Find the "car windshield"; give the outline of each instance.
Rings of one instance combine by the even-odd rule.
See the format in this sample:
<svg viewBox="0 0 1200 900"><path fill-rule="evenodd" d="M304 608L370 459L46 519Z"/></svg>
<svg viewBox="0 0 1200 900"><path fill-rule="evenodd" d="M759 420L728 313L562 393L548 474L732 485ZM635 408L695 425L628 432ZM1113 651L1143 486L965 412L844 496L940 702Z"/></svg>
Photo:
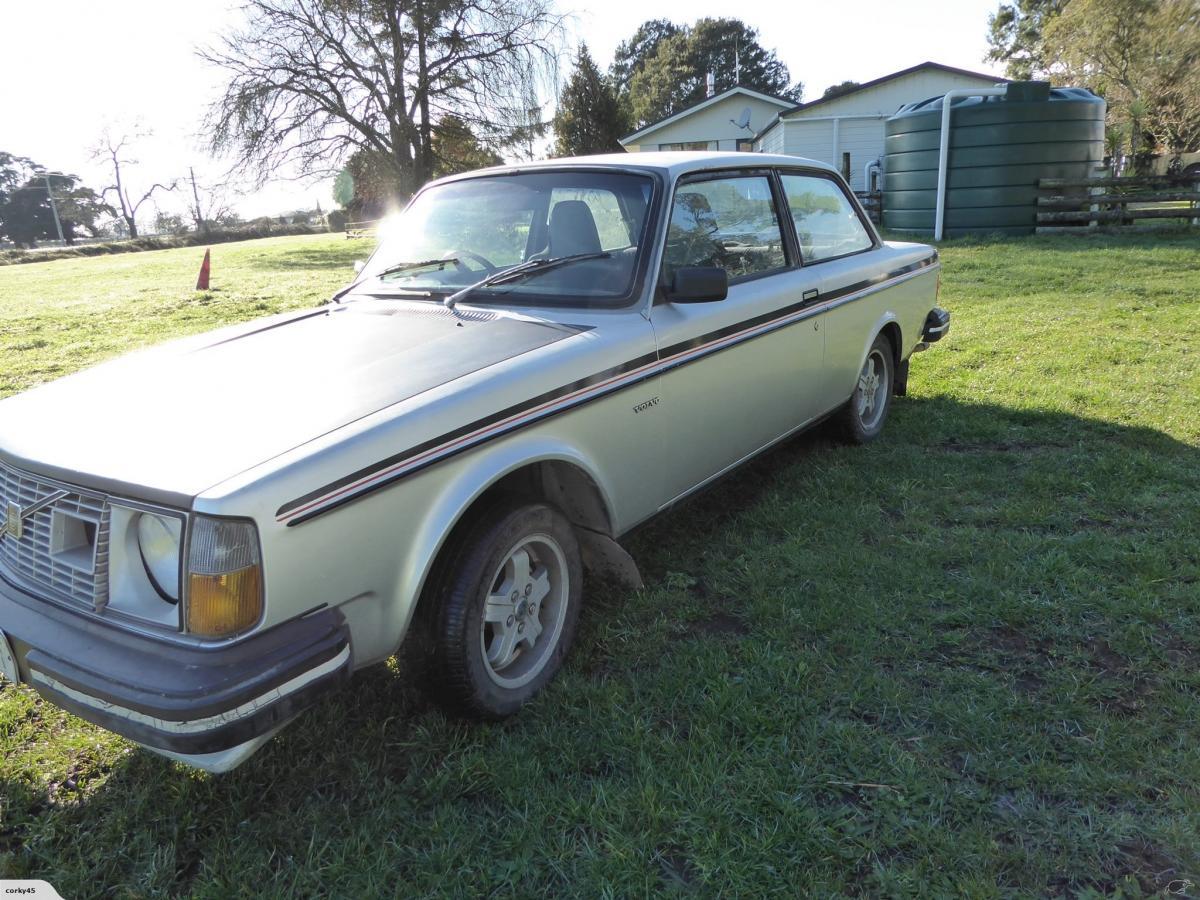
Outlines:
<svg viewBox="0 0 1200 900"><path fill-rule="evenodd" d="M618 172L556 170L512 175L485 176L432 187L419 194L402 215L388 223L382 230L380 244L363 271L361 291L375 295L451 294L512 267L538 260L563 260L556 266L532 266L523 276L471 291L470 302L504 302L535 305L612 306L627 303L634 289L653 185L649 177Z"/></svg>

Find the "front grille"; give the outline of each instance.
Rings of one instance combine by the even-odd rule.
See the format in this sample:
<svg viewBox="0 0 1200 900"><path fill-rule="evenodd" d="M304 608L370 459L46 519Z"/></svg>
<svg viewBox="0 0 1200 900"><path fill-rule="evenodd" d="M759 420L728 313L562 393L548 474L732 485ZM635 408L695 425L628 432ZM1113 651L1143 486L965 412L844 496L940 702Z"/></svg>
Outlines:
<svg viewBox="0 0 1200 900"><path fill-rule="evenodd" d="M110 511L104 495L58 483L0 464L0 573L18 585L63 601L87 606L98 611L108 602L109 541ZM20 540L3 529L10 503L25 510L63 490L66 495L22 519Z"/></svg>

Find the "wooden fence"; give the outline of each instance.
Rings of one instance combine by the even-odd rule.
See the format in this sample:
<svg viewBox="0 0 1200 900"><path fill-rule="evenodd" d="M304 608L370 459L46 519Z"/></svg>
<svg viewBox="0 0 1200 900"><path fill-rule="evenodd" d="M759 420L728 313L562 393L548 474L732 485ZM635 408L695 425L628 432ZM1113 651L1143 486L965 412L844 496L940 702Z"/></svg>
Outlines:
<svg viewBox="0 0 1200 900"><path fill-rule="evenodd" d="M373 236L378 226L379 220L369 220L371 221L351 222L347 222L345 229L345 235L346 239L364 238Z"/></svg>
<svg viewBox="0 0 1200 900"><path fill-rule="evenodd" d="M856 191L855 193L871 221L877 225L881 225L882 194L878 191Z"/></svg>
<svg viewBox="0 0 1200 900"><path fill-rule="evenodd" d="M1160 175L1120 177L1099 177L1088 179L1042 179L1038 181L1037 216L1037 233L1077 232L1082 228L1113 230L1140 230L1138 223L1153 220L1179 220L1180 224L1200 226L1200 182L1195 177Z"/></svg>

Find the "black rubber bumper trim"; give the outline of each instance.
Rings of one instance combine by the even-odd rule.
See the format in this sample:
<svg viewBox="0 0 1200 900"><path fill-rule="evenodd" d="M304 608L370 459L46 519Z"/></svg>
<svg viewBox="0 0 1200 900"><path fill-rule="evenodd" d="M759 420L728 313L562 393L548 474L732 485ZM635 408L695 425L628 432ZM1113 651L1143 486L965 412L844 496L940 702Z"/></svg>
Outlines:
<svg viewBox="0 0 1200 900"><path fill-rule="evenodd" d="M168 722L186 722L222 715L256 699L340 655L349 645L349 630L339 610L324 609L226 646L210 647L179 644L129 632L44 602L0 580L0 628L10 639L24 680L52 702L96 724L150 746L186 753L204 753L227 749L266 732L308 706L320 694L348 678L353 660L349 652L345 663L245 717L188 735L161 730L105 709L109 705ZM97 702L94 706L64 694L36 678L40 674Z"/></svg>
<svg viewBox="0 0 1200 900"><path fill-rule="evenodd" d="M951 316L949 312L938 306L931 310L926 319L923 328L922 337L925 342L932 343L939 341L949 330Z"/></svg>
<svg viewBox="0 0 1200 900"><path fill-rule="evenodd" d="M310 706L324 693L337 687L349 680L351 667L349 657L345 665L314 680L298 690L244 717L206 731L184 734L162 731L144 723L136 722L117 714L109 713L66 696L43 684L34 684L40 695L60 707L92 723L144 745L183 754L203 754L227 750L260 736L285 723Z"/></svg>

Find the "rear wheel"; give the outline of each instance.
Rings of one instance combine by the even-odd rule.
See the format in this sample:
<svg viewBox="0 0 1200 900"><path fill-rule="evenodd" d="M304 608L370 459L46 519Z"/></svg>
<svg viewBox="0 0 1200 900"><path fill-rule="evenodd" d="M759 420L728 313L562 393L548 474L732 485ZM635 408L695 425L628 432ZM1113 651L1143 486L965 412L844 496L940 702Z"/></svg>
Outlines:
<svg viewBox="0 0 1200 900"><path fill-rule="evenodd" d="M495 506L466 531L448 559L435 598L433 687L437 696L452 710L481 718L498 719L514 714L548 683L561 666L575 634L581 601L582 568L579 548L569 521L551 506L540 504Z"/></svg>
<svg viewBox="0 0 1200 900"><path fill-rule="evenodd" d="M865 444L875 439L882 432L890 407L895 377L893 350L887 337L881 334L876 339L867 355L850 399L837 415L838 424L844 437L852 443Z"/></svg>

